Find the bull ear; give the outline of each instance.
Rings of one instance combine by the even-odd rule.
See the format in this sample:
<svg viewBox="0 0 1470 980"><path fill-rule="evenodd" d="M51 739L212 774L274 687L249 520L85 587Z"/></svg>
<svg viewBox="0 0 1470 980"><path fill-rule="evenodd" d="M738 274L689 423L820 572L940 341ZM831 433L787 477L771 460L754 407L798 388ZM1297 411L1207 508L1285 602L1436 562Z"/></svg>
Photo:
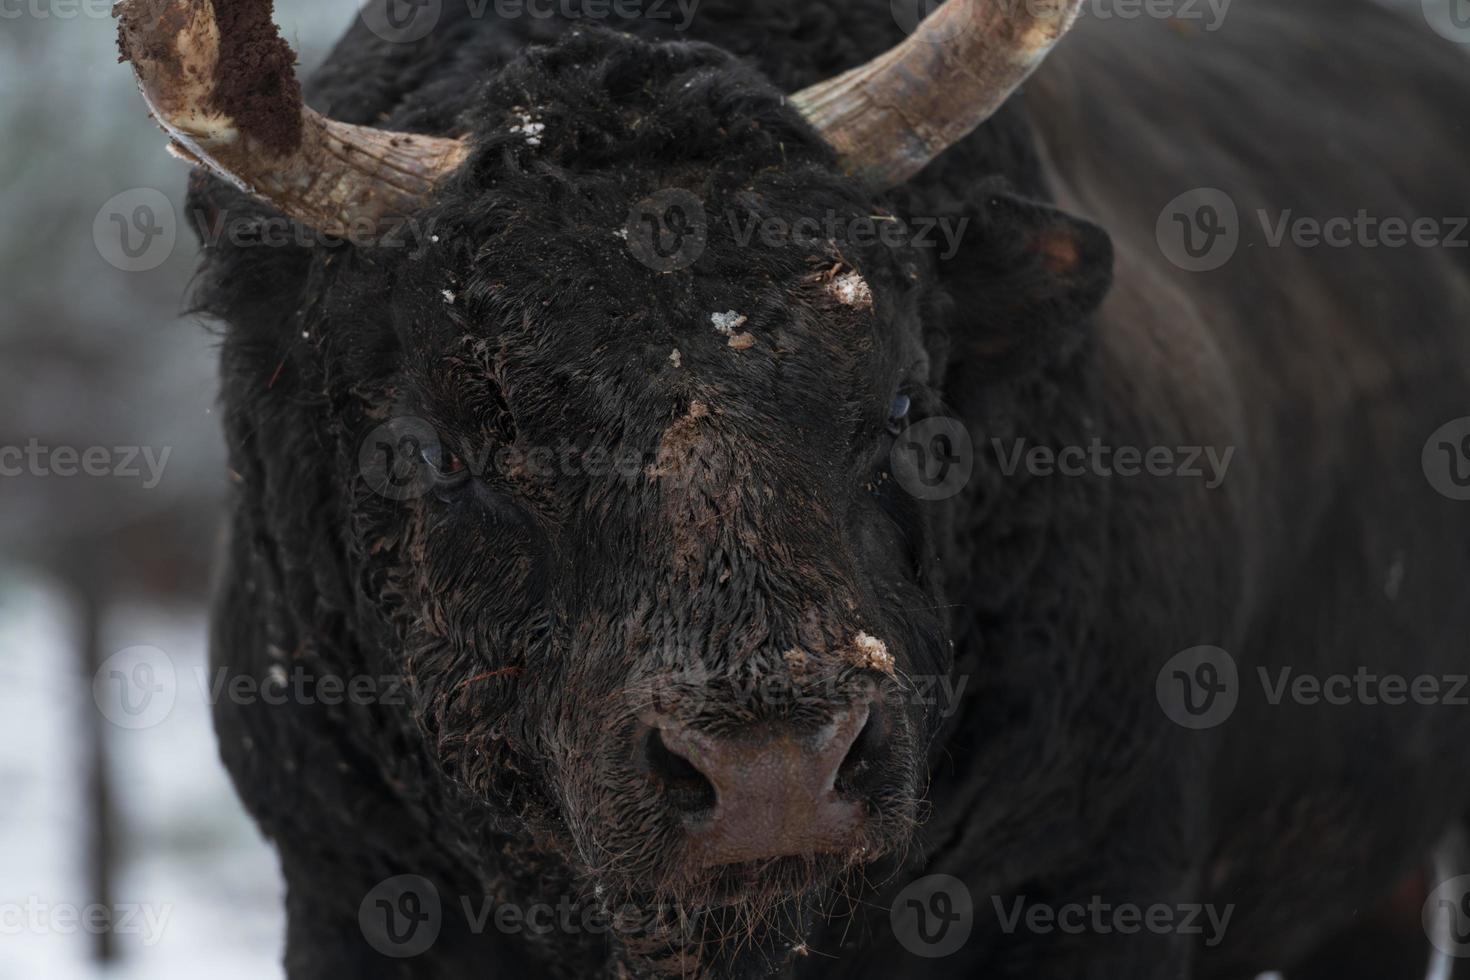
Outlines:
<svg viewBox="0 0 1470 980"><path fill-rule="evenodd" d="M968 220L958 251L939 265L939 277L956 305L951 335L952 357L990 377L1023 375L1074 351L1082 339L1086 321L1104 299L1112 282L1113 250L1110 237L1102 228L1043 203L1028 200L1007 191L990 190L963 211Z"/></svg>

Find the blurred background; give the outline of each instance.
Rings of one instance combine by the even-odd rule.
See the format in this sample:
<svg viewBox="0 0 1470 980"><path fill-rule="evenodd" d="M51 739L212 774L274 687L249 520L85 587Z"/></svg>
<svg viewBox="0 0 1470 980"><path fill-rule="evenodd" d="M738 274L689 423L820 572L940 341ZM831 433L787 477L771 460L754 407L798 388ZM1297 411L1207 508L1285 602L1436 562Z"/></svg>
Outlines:
<svg viewBox="0 0 1470 980"><path fill-rule="evenodd" d="M180 313L196 258L193 238L179 226L187 168L170 158L116 52L109 0L0 0L0 401L0 980L195 977L204 963L214 980L279 978L283 923L277 860L241 810L218 761L209 716L204 651L208 584L228 474L215 415L214 328ZM357 0L276 0L277 18L309 73L357 13ZM120 674L158 695L144 704L121 700ZM116 909L112 930L97 927L99 908Z"/></svg>
<svg viewBox="0 0 1470 980"><path fill-rule="evenodd" d="M0 980L196 977L205 963L215 980L280 978L283 921L277 860L240 808L218 759L207 706L204 650L207 595L227 474L214 407L215 327L180 314L197 256L193 237L179 225L188 168L169 157L117 52L109 0L0 0L0 393ZM310 72L358 12L355 0L276 0L278 20ZM116 671L153 670L162 688L148 708L116 704L107 676ZM96 928L94 905L119 909L111 932Z"/></svg>

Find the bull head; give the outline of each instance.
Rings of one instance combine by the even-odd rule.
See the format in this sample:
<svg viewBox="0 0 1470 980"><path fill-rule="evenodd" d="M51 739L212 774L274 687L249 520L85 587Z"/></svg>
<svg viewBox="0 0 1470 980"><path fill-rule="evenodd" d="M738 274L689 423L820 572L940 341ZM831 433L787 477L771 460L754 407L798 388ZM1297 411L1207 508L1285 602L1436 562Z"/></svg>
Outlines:
<svg viewBox="0 0 1470 980"><path fill-rule="evenodd" d="M423 206L438 183L464 163L470 152L466 140L396 132L330 121L303 104L290 49L275 33L264 6L216 4L215 0L124 0L120 5L120 46L157 121L171 136L171 151L269 202L285 214L331 236L378 227L390 216L409 214ZM1075 20L1082 0L1028 0L1022 3L951 0L924 20L906 41L868 63L792 95L790 101L836 151L846 171L879 190L900 184L991 116L1040 63ZM229 31L222 31L217 10L230 9Z"/></svg>
<svg viewBox="0 0 1470 980"><path fill-rule="evenodd" d="M268 0L129 0L122 8L122 48L176 151L249 195L209 178L195 184L196 222L274 210L328 235L360 240L406 216L434 229L411 255L392 248L259 248L229 242L207 250L197 308L229 323L222 356L226 431L241 492L233 567L243 592L233 615L269 623L270 645L332 669L408 676L408 709L373 703L367 717L316 736L355 744L316 746L282 712L221 723L293 729L288 737L247 734L301 756L290 785L336 784L339 756L364 769L325 809L377 817L269 828L282 841L321 833L374 853L376 865L493 881L519 860L529 882L553 870L611 907L627 904L649 918L617 933L638 974L739 976L790 953L781 924L802 928L836 884L907 852L922 809L929 749L944 721L910 682L948 677L955 665L946 595L953 508L901 486L892 466L903 428L938 414L950 347L1014 374L1065 347L1106 286L1109 257L1103 233L988 184L961 206L972 230L949 262L916 243L830 233L743 237L739 224L854 228L897 218L880 197L993 114L1071 22L1079 4L949 2L887 55L793 96L725 48L576 29L482 74L504 36L487 30L436 77L435 132L468 132L458 140L337 123L303 107L289 49L274 32ZM666 193L698 197L690 212L709 218L701 253L671 271L633 241L644 203ZM383 446L412 474L412 494L375 479ZM251 670L265 643L224 651ZM342 902L342 883L299 906ZM310 874L292 867L293 894L310 892ZM363 792L381 811L334 801ZM389 98L368 111L405 110Z"/></svg>

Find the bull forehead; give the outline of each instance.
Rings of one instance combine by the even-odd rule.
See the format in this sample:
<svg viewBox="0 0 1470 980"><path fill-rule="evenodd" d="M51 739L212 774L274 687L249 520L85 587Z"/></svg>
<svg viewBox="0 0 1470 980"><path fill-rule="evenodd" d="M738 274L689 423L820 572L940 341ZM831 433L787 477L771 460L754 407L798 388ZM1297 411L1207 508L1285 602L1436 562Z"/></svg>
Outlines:
<svg viewBox="0 0 1470 980"><path fill-rule="evenodd" d="M519 428L540 438L646 451L679 450L701 439L727 440L740 456L768 453L773 462L788 453L837 459L848 451L861 423L886 406L888 379L876 343L870 290L856 270L848 270L815 287L828 302L851 315L837 318L810 303L810 285L741 296L720 295L607 315L596 304L526 323L498 339L497 375Z"/></svg>
<svg viewBox="0 0 1470 980"><path fill-rule="evenodd" d="M707 264L661 276L629 268L630 258L610 232L607 250L589 257L572 241L543 242L537 260L554 273L535 283L520 280L486 253L471 278L458 324L490 355L480 363L503 395L521 448L596 454L596 466L558 463L553 479L534 488L558 527L579 529L577 549L609 547L611 564L647 559L689 583L720 575L731 561L764 566L769 577L820 584L831 592L836 578L826 566L845 562L839 528L856 487L854 456L879 433L897 377L898 361L880 318L882 298L861 271L833 249L819 255L726 248L712 239Z"/></svg>
<svg viewBox="0 0 1470 980"><path fill-rule="evenodd" d="M846 571L856 561L841 531L844 514L858 488L853 459L861 444L860 422L882 398L858 381L864 358L824 351L781 351L775 338L768 348L730 346L712 323L694 328L716 338L683 336L666 354L658 341L620 351L605 350L574 366L585 385L547 386L542 395L560 400L544 414L512 397L518 430L533 443L572 445L571 467L559 464L552 491L569 534L567 547L581 553L607 551L596 564L691 589L719 585L727 590L768 589L784 595L854 605L858 589ZM560 419L554 430L545 427L546 418ZM522 424L528 411L537 419Z"/></svg>
<svg viewBox="0 0 1470 980"><path fill-rule="evenodd" d="M662 430L654 462L644 470L655 506L645 509L660 536L667 536L675 566L689 580L730 573L724 565L737 555L763 564L771 577L799 575L811 565L815 554L841 548L833 507L841 505L840 489L824 478L822 460L799 443L755 444L743 428L703 401L694 400L687 411Z"/></svg>

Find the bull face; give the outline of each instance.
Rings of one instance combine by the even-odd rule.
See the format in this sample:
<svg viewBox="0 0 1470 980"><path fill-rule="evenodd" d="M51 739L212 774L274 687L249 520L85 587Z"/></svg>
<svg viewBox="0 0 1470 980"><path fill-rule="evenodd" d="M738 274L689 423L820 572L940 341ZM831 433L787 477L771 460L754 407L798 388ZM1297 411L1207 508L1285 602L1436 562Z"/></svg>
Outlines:
<svg viewBox="0 0 1470 980"><path fill-rule="evenodd" d="M244 488L236 514L237 566L250 607L242 631L342 670L406 676L411 700L336 717L243 722L292 730L276 741L356 775L329 809L357 814L347 827L365 864L510 890L576 889L576 899L620 910L613 950L633 972L690 975L768 970L834 888L903 851L913 834L937 712L917 692L951 668L935 551L944 506L906 493L891 471L896 433L937 409L947 325L935 311L985 312L966 344L990 365L1030 365L1107 287L1106 237L1044 208L995 193L972 207L981 253L961 283L921 250L872 230L897 217L864 188L896 186L996 109L1076 16L1076 1L1041 12L954 0L880 63L787 97L744 64L714 48L575 32L504 67L455 121L462 138L413 135L329 121L301 106L285 43L264 33L268 3L234 0L234 23L251 22L250 44L224 44L209 0L126 0L120 38L151 107L184 156L258 198L201 177L191 207L204 232L283 213L335 239L398 214L411 221L369 247L211 249L198 305L227 321L225 397L233 460ZM403 108L403 126L444 129L427 97ZM291 820L272 829L298 862L310 847ZM971 64L954 86L914 84L944 65ZM937 43L965 49L936 60Z"/></svg>
<svg viewBox="0 0 1470 980"><path fill-rule="evenodd" d="M663 912L733 907L745 935L772 909L904 849L912 830L935 718L915 694L917 679L949 671L926 505L902 489L889 467L898 431L935 407L933 364L921 341L922 255L848 234L882 211L835 171L829 153L769 89L711 49L654 50L623 39L581 38L505 71L488 100L484 146L421 224L436 237L409 261L381 249L339 274L315 334L375 324L378 375L364 385L361 362L335 372L355 380L343 479L354 488L346 513L359 568L415 692L414 712L468 828L492 808L497 823L530 832L609 900ZM679 229L698 229L696 247L667 261Z"/></svg>

